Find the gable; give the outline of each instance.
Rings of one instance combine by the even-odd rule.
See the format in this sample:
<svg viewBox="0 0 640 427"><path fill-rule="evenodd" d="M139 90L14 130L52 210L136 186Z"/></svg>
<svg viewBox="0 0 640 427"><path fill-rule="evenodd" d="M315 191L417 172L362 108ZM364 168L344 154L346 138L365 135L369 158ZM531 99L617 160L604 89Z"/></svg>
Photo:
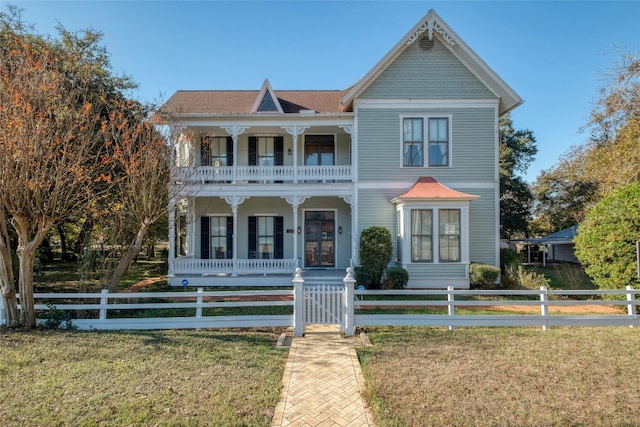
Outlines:
<svg viewBox="0 0 640 427"><path fill-rule="evenodd" d="M435 38L428 43L422 41L429 41L427 35L423 35L420 39L408 47L378 76L367 87L358 97L364 99L385 99L392 98L419 99L438 98L477 99L498 98L495 94L484 84L441 42Z"/></svg>
<svg viewBox="0 0 640 427"><path fill-rule="evenodd" d="M352 108L354 100L359 97L408 50L417 44L420 48L426 35L427 44L437 41L456 57L476 79L484 83L485 87L499 100L499 115L505 114L520 105L522 101L518 94L491 69L434 11L430 10L372 69L361 79L355 84L341 100L342 109L349 112ZM395 85L401 85L402 81L396 81Z"/></svg>

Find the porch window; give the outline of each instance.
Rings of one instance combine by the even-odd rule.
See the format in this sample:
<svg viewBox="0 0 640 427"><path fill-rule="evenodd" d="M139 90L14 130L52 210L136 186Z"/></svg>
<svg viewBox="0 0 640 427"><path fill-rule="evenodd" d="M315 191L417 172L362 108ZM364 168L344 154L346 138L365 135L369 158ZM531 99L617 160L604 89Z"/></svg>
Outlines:
<svg viewBox="0 0 640 427"><path fill-rule="evenodd" d="M460 209L443 209L439 211L439 258L441 262L459 262L461 257L460 240Z"/></svg>
<svg viewBox="0 0 640 427"><path fill-rule="evenodd" d="M253 216L248 218L248 235L249 259L283 259L283 217L275 216Z"/></svg>
<svg viewBox="0 0 640 427"><path fill-rule="evenodd" d="M429 118L429 166L449 166L449 118Z"/></svg>
<svg viewBox="0 0 640 427"><path fill-rule="evenodd" d="M232 166L233 162L232 158L233 146L233 141L231 137L223 137L203 136L201 140L201 160L200 164L203 166Z"/></svg>
<svg viewBox="0 0 640 427"><path fill-rule="evenodd" d="M229 259L233 258L233 216L202 216L200 223L200 239L201 259Z"/></svg>
<svg viewBox="0 0 640 427"><path fill-rule="evenodd" d="M403 118L403 166L423 166L423 147L424 143L423 136L423 118Z"/></svg>
<svg viewBox="0 0 640 427"><path fill-rule="evenodd" d="M412 262L429 262L433 261L432 235L433 231L433 211L425 209L415 209L411 211L411 256Z"/></svg>

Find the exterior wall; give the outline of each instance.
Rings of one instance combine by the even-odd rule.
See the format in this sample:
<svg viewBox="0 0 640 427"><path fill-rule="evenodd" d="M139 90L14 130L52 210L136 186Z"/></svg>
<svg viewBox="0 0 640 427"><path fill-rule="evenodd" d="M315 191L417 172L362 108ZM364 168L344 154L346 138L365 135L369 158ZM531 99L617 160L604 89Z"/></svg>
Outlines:
<svg viewBox="0 0 640 427"><path fill-rule="evenodd" d="M361 99L394 99L403 98L407 99L426 98L495 98L494 94L480 81L439 41L434 38L434 45L432 49L425 51L420 46L419 40L410 46L391 64L381 74L360 96Z"/></svg>
<svg viewBox="0 0 640 427"><path fill-rule="evenodd" d="M580 263L575 255L574 248L574 244L553 244L549 246L549 251L547 257L547 261L557 261L573 263Z"/></svg>
<svg viewBox="0 0 640 427"><path fill-rule="evenodd" d="M484 263L499 266L499 255L498 240L499 234L497 217L498 205L497 194L498 192L496 183L496 188L461 188L460 191L471 193L481 197L470 202L469 235L469 260L473 263Z"/></svg>
<svg viewBox="0 0 640 427"><path fill-rule="evenodd" d="M403 105L402 108L358 108L358 181L391 180L414 180L419 176L431 176L440 181L450 180L461 181L465 180L495 182L497 171L496 156L497 148L496 139L495 108L490 107L478 108L426 108L417 106L413 108ZM402 145L401 120L402 116L450 116L452 128L451 142L452 158L450 167L401 167Z"/></svg>

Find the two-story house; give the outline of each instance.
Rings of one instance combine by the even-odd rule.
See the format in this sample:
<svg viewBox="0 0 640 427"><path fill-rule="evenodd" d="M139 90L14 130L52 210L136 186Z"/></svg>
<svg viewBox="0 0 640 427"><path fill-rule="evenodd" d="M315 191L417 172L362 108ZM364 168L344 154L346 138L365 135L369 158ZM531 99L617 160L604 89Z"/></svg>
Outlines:
<svg viewBox="0 0 640 427"><path fill-rule="evenodd" d="M395 238L392 264L407 269L411 288L469 287L469 263L475 262L499 265L498 118L522 103L520 98L434 11L430 11L359 81L345 90L274 90L267 79L258 90L177 91L164 105L162 113L183 131L179 142L177 174L181 187L170 208L169 279L174 286L288 285L296 266L304 269L306 278L321 274L342 278L347 267L359 264L358 245L361 231L372 225L385 226Z"/></svg>

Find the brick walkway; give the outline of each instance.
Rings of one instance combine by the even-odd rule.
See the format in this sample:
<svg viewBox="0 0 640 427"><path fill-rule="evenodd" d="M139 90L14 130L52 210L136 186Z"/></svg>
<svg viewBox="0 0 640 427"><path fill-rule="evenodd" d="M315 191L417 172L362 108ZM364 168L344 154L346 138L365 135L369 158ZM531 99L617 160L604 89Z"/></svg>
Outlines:
<svg viewBox="0 0 640 427"><path fill-rule="evenodd" d="M355 345L363 345L360 337L341 338L338 326L308 326L304 337L293 337L283 378L283 385L280 401L276 407L271 427L291 426L374 426L373 417L361 394L365 386L355 349Z"/></svg>

